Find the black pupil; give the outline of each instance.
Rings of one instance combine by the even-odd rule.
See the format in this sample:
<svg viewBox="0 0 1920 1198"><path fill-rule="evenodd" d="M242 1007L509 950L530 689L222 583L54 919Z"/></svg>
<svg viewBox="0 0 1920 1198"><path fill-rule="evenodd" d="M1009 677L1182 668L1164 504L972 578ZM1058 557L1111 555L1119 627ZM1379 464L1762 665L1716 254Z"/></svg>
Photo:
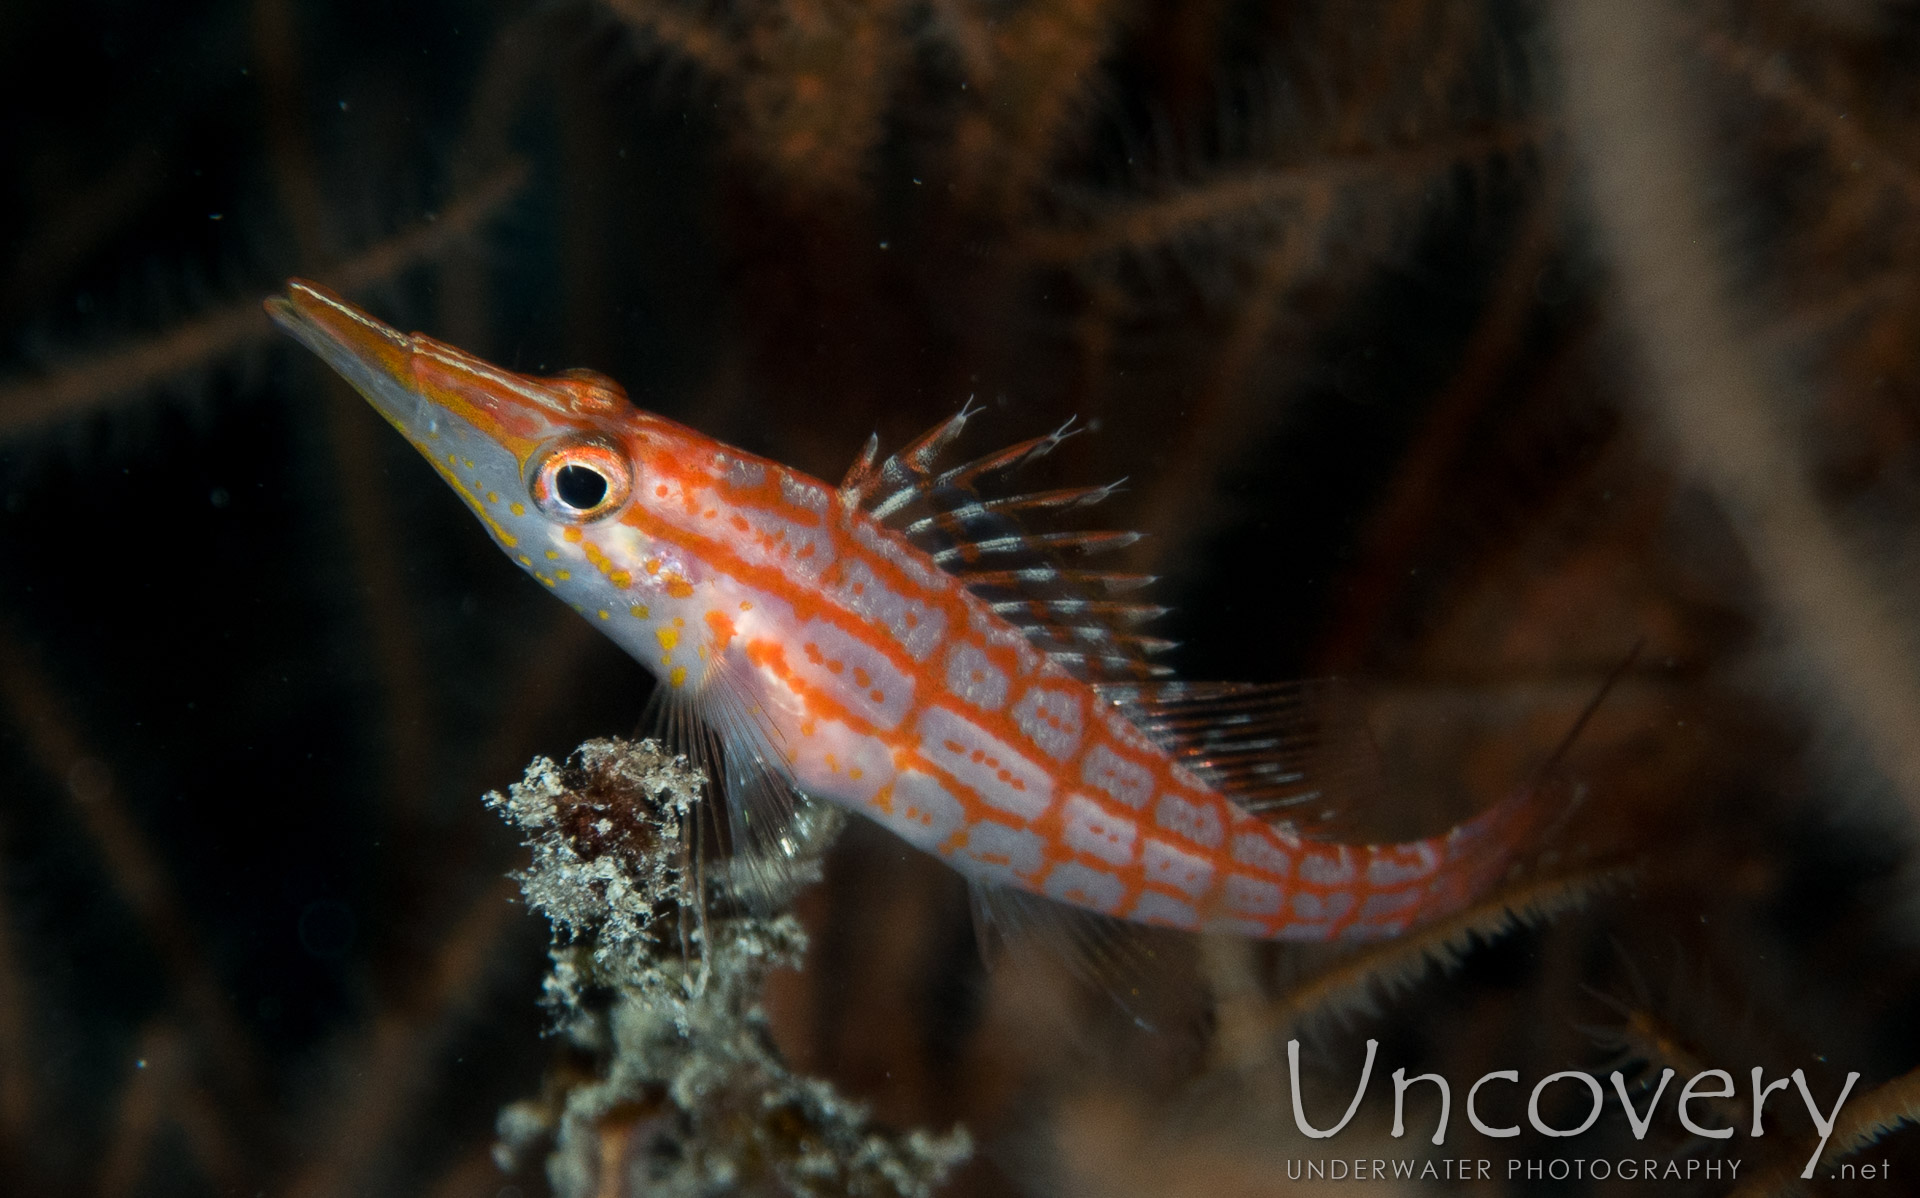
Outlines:
<svg viewBox="0 0 1920 1198"><path fill-rule="evenodd" d="M584 466L570 464L562 467L554 476L555 493L562 502L572 508L585 511L594 508L605 498L608 488L605 478L597 472Z"/></svg>

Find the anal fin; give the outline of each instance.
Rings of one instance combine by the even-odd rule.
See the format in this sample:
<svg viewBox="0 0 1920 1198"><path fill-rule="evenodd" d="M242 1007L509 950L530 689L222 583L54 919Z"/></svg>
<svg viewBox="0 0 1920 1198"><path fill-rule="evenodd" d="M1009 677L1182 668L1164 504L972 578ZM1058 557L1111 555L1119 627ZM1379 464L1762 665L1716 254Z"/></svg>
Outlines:
<svg viewBox="0 0 1920 1198"><path fill-rule="evenodd" d="M1109 998L1137 1028L1148 1031L1172 1031L1195 1019L1191 937L1073 907L1010 886L969 878L970 905L980 957L993 970L1012 958L1031 952L1060 965L1079 983Z"/></svg>

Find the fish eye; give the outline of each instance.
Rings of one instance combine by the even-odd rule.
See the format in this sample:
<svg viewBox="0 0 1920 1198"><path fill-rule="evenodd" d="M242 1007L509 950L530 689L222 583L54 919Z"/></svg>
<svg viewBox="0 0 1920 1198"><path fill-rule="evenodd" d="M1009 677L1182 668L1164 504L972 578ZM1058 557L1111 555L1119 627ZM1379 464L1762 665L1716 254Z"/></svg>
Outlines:
<svg viewBox="0 0 1920 1198"><path fill-rule="evenodd" d="M623 452L609 441L593 437L578 437L558 443L538 455L530 475L530 492L538 509L551 516L576 524L604 517L622 506L631 490L632 472Z"/></svg>
<svg viewBox="0 0 1920 1198"><path fill-rule="evenodd" d="M590 466L570 463L561 467L554 475L554 493L561 504L580 511L590 511L601 503L609 489L606 478Z"/></svg>

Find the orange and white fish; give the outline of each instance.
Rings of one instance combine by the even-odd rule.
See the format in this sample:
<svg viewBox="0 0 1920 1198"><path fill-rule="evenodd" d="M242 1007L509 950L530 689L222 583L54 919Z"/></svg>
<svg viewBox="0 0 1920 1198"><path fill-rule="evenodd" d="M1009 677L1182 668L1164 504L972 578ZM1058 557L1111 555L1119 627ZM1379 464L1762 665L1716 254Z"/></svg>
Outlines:
<svg viewBox="0 0 1920 1198"><path fill-rule="evenodd" d="M723 748L731 810L775 835L794 792L864 814L992 892L1003 887L1145 924L1306 941L1386 937L1460 910L1488 889L1547 823L1532 787L1441 836L1395 844L1332 843L1255 813L1303 789L1287 758L1300 692L1282 687L1163 683L1148 657L1165 645L1132 630L1162 610L1116 597L1145 579L1068 568L1070 557L1133 540L1129 534L1025 531L1018 519L1089 504L1108 488L982 498L981 481L1052 447L1057 433L960 466L937 464L968 412L881 462L875 440L837 488L631 406L618 384L588 371L541 379L508 372L424 335L403 335L313 284L298 281L266 304L273 319L353 384L429 461L510 557L652 670L682 714L694 717Z"/></svg>

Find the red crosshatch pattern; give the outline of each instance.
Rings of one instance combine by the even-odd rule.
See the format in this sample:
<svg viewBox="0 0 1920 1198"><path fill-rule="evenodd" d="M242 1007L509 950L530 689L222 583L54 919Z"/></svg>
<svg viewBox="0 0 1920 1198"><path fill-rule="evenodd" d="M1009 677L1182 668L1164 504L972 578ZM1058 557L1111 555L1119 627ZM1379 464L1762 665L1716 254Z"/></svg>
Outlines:
<svg viewBox="0 0 1920 1198"><path fill-rule="evenodd" d="M465 498L507 552L705 713L749 711L786 776L805 793L858 810L967 874L1119 917L1175 927L1304 940L1383 937L1460 909L1495 880L1539 824L1538 802L1523 792L1442 836L1400 844L1349 845L1304 838L1253 816L1187 769L1091 685L1045 653L958 578L861 504L852 488L838 489L627 405L616 384L584 373L552 380L512 375L421 335L405 337L315 287L297 283L273 313L357 384ZM563 469L591 466L607 484L591 513L556 507Z"/></svg>

